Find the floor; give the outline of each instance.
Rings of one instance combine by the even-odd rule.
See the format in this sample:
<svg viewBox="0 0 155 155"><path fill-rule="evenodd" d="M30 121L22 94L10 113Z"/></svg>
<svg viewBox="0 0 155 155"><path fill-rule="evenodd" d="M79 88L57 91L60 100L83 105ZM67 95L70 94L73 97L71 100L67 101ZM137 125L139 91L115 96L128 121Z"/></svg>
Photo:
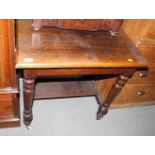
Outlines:
<svg viewBox="0 0 155 155"><path fill-rule="evenodd" d="M18 135L25 136L36 136L34 135L43 136L104 136L133 135L155 135L155 105L149 106L134 107L118 109L111 109L108 114L101 120L96 120L96 111L98 106L95 97L84 97L82 98L68 98L64 99L42 100L35 100L33 108L34 115L34 119L31 126L31 130L27 130L27 129L22 122L21 127L17 128L8 128L0 129L0 135L3 136L20 136ZM23 108L22 105L22 97L21 98L21 112Z"/></svg>

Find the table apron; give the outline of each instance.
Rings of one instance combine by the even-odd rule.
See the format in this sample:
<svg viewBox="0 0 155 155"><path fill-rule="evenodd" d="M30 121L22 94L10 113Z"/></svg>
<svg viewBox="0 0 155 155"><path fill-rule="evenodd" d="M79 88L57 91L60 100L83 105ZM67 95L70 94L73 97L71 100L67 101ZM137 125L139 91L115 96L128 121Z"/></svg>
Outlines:
<svg viewBox="0 0 155 155"><path fill-rule="evenodd" d="M98 68L100 69L93 68L81 69L77 68L71 69L73 68L69 69L71 68L67 69L24 69L24 78L33 78L45 76L67 76L84 75L106 75L110 74L114 75L121 74L128 75L126 76L130 75L136 71L136 68Z"/></svg>

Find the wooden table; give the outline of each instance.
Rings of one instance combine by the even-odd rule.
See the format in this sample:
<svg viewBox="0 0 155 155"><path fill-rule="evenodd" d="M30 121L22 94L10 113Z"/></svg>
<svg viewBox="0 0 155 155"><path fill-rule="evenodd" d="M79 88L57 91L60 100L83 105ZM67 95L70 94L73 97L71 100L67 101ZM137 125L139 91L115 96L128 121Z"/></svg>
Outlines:
<svg viewBox="0 0 155 155"><path fill-rule="evenodd" d="M137 69L146 67L146 63L144 59L128 39L123 32L120 32L118 36L112 36L107 32L100 31L96 32L67 30L61 30L54 28L44 28L38 31L31 30L31 20L17 20L17 52L16 69L23 69L24 85L24 124L29 125L32 120L32 107L33 99L50 98L70 97L81 96L96 96L99 104L99 108L97 114L97 119L100 119L103 115L107 113L111 103L117 96L127 81L134 73ZM108 76L117 76L117 79L104 102L100 100L99 92L95 83L97 80ZM44 77L45 81L43 82L36 82L39 77ZM52 82L48 79L45 77L51 77Z"/></svg>

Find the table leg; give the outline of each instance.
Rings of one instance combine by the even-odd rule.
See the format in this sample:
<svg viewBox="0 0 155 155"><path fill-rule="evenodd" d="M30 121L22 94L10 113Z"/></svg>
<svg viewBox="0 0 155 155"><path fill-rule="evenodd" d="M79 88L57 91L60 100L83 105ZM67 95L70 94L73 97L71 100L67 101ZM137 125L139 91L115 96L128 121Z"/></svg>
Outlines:
<svg viewBox="0 0 155 155"><path fill-rule="evenodd" d="M35 83L35 79L24 79L24 123L27 127L28 126L30 125L33 118L32 111L32 106L34 95Z"/></svg>
<svg viewBox="0 0 155 155"><path fill-rule="evenodd" d="M127 74L123 74L119 75L119 76L116 80L112 87L110 92L109 93L107 97L103 103L100 103L99 108L97 114L97 120L100 120L104 115L108 113L108 110L113 100L117 97L121 90L128 80L130 76L132 76L134 72L132 72L134 71L130 72Z"/></svg>

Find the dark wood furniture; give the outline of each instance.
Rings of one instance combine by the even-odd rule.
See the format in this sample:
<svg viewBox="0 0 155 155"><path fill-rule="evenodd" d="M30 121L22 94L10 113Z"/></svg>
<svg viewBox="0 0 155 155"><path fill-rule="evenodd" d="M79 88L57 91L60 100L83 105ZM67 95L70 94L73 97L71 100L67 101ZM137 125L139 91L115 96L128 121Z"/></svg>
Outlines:
<svg viewBox="0 0 155 155"><path fill-rule="evenodd" d="M44 28L39 31L35 31L31 29L32 20L19 20L17 23L17 56L16 69L23 69L24 77L24 124L29 125L32 120L32 106L34 98L49 98L77 96L88 96L95 95L99 104L99 108L97 114L97 119L100 119L103 115L107 113L112 102L117 96L129 78L134 74L137 69L146 68L146 63L143 57L128 39L126 35L121 31L118 36L112 36L106 32L90 32L86 31L64 30L53 28ZM115 75L116 79L105 100L103 100L101 92L101 85L98 85L99 80L105 78ZM41 83L36 83L39 77L50 77L48 76L55 77L50 83L45 82ZM68 80L61 80L62 77Z"/></svg>
<svg viewBox="0 0 155 155"><path fill-rule="evenodd" d="M15 68L15 64L14 45L14 20L2 20L1 18L0 23L0 127L8 127L19 126L20 122L19 110L18 97L17 98L18 93L17 80Z"/></svg>
<svg viewBox="0 0 155 155"><path fill-rule="evenodd" d="M127 55L123 58L122 45L120 46L113 51L114 48L116 45L111 42L106 42L101 35L111 37L116 40L122 42L131 43L121 31L117 38L110 36L106 33L97 32L99 43L97 41L91 45L99 50L102 42L105 47L105 50L112 51L112 56L110 61L110 53L106 62L101 65L106 65L108 61L113 64L112 68L116 69L121 63L118 61L123 60L122 62L121 68L138 68L134 75L128 81L123 89L113 101L110 107L119 108L117 107L132 106L154 104L155 102L155 56L154 52L155 48L155 20L124 20L121 29L123 30L133 43L132 47L136 46L147 61L148 70L138 69L144 66L144 61L139 58L139 55L136 50L129 50L139 62L132 65L135 67L130 67L129 62L134 63L130 59L125 65L124 63ZM14 20L0 20L0 90L0 127L6 127L19 126L20 120L18 98L18 91L16 73L14 68L16 57L16 50L14 50L14 41L15 37L14 32ZM80 71L78 75L75 74L64 78L52 77L52 82L48 78L44 81L36 78L34 99L67 97L82 96L97 96L99 103L104 103L117 77L117 71L115 76L110 75L102 76L92 72L96 76L89 75L81 76ZM41 57L40 61L36 62L34 69L42 69L41 62L43 58L45 62L50 63L43 55L43 52L47 53L52 51L50 44L53 40L47 41L48 36L43 35L51 31L51 29L45 28L38 32L32 31L31 28L32 21L26 21L26 25L22 27L22 23L17 32L16 41L17 39L17 59L22 56L22 52L19 54L20 49L25 49L23 56L25 57L27 62L21 66L16 67L24 70L27 69L27 64L30 63L28 67L29 69L32 64L31 53L30 51L35 51L33 57ZM74 40L80 40L79 44L74 42L72 45L78 44L81 51L86 51L86 41L82 47L83 39L81 42L82 36ZM90 59L95 57L97 53L89 52ZM60 43L59 36L58 38L55 33L56 42ZM119 50L122 49L117 55L114 51ZM141 67L136 65L140 62L142 62ZM74 37L78 36L75 31L71 31L75 33ZM87 35L91 34L90 32L86 32ZM82 56L77 59L82 60ZM89 45L87 51L90 51ZM98 68L102 70L103 66ZM70 49L74 49L73 45ZM79 35L82 32L78 31ZM64 45L59 47L64 48ZM21 37L23 40L19 41ZM116 42L119 46L120 43ZM19 21L24 23L25 21ZM63 31L67 33L69 31ZM83 59L84 62L87 59ZM87 45L89 43L88 39ZM52 54L47 55L51 56Z"/></svg>
<svg viewBox="0 0 155 155"><path fill-rule="evenodd" d="M121 28L126 34L137 48L138 48L141 53L145 58L147 61L148 70L140 70L136 72L133 76L127 83L121 92L113 103L112 106L117 108L122 107L133 106L148 105L155 104L155 51L155 20L149 19L151 20L138 19L140 20L129 19L131 20L124 20L124 21ZM102 93L102 98L106 97L115 79L116 78L111 78L104 80L100 81L99 85L103 87L101 89Z"/></svg>
<svg viewBox="0 0 155 155"><path fill-rule="evenodd" d="M63 29L67 29L84 30L95 31L100 30L104 30L109 31L112 35L116 35L119 30L123 20L119 19L34 19L32 24L32 28L35 30L40 30L42 27L47 26L57 27Z"/></svg>

